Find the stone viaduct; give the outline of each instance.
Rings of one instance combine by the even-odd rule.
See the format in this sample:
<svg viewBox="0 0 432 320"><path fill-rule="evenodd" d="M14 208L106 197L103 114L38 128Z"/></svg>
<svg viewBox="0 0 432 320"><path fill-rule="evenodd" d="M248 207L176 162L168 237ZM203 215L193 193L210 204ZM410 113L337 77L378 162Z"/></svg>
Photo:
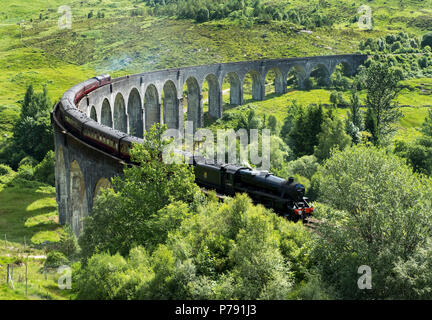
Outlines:
<svg viewBox="0 0 432 320"><path fill-rule="evenodd" d="M168 128L183 129L185 118L194 123L194 128L203 127L203 91L208 89L208 113L212 118L222 118L222 86L225 80L229 83L230 104L241 105L244 101L244 83L248 73L252 82L252 100L261 100L265 99L265 85L269 72L273 71L275 93L282 94L287 92L287 79L289 74L294 74L301 89L314 70L320 69L325 81L329 81L332 74L337 66L343 64L346 74L354 74L362 63L368 58L364 55L338 55L334 56L323 56L239 62L207 65L155 71L113 79L108 83L88 92L77 101L69 98L85 86L85 82L74 87L64 94L62 101L67 97L72 105L82 112L82 119L92 118L100 130L109 130L119 132L142 139L144 131L157 122L166 124ZM121 174L124 164L122 159L101 150L96 146L85 141L77 134L64 129L53 119L55 135L56 161L56 185L60 224L69 224L77 235L82 231L82 219L88 215L93 205L93 201L102 188L109 186L111 177Z"/></svg>

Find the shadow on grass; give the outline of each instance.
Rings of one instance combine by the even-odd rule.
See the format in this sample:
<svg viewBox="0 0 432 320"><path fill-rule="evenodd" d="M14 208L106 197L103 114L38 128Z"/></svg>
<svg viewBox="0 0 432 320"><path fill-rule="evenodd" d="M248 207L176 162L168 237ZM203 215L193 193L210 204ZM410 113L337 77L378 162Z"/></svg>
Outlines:
<svg viewBox="0 0 432 320"><path fill-rule="evenodd" d="M7 241L18 243L23 245L25 240L26 245L38 244L45 241L55 241L58 237L62 227L58 223L58 218L55 189L53 187L37 182L25 180L21 178L13 178L0 190L0 236L2 240L7 236Z"/></svg>

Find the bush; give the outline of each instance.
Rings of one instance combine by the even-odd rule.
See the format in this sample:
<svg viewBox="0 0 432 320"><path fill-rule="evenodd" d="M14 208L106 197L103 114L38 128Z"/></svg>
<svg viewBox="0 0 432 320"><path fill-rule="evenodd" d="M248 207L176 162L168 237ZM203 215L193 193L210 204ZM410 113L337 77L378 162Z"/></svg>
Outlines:
<svg viewBox="0 0 432 320"><path fill-rule="evenodd" d="M13 171L10 167L4 164L0 164L0 176L3 176L11 174Z"/></svg>
<svg viewBox="0 0 432 320"><path fill-rule="evenodd" d="M35 169L31 166L27 164L23 165L18 168L18 173L16 177L17 178L21 178L21 179L30 181L33 180L34 170Z"/></svg>
<svg viewBox="0 0 432 320"><path fill-rule="evenodd" d="M69 226L65 227L65 232L61 235L59 243L59 251L63 253L65 256L70 258L77 254L79 250L79 247L77 239L75 235Z"/></svg>
<svg viewBox="0 0 432 320"><path fill-rule="evenodd" d="M429 32L427 33L423 36L421 44L422 48L425 48L427 46L432 47L432 32Z"/></svg>
<svg viewBox="0 0 432 320"><path fill-rule="evenodd" d="M138 247L131 250L129 257L127 260L118 254L111 256L105 253L95 255L89 259L87 264L78 271L75 286L78 292L78 299L106 300L119 299L136 299L140 288L145 287L153 277L153 273L150 268L150 259L146 251L142 247Z"/></svg>
<svg viewBox="0 0 432 320"><path fill-rule="evenodd" d="M69 262L68 258L62 253L58 251L52 251L48 253L47 258L45 261L44 266L47 268L57 268L63 265L67 265Z"/></svg>
<svg viewBox="0 0 432 320"><path fill-rule="evenodd" d="M315 156L311 155L312 156L304 156L294 161L289 162L286 168L286 176L288 175L290 176L299 175L304 177L310 180L317 169L319 164L317 159Z"/></svg>
<svg viewBox="0 0 432 320"><path fill-rule="evenodd" d="M37 165L38 162L34 158L30 156L26 156L20 161L18 165L19 167L24 166L29 166L33 167Z"/></svg>
<svg viewBox="0 0 432 320"><path fill-rule="evenodd" d="M52 186L56 185L55 184L55 155L54 151L49 151L44 158L34 169L34 179L41 182L46 183Z"/></svg>

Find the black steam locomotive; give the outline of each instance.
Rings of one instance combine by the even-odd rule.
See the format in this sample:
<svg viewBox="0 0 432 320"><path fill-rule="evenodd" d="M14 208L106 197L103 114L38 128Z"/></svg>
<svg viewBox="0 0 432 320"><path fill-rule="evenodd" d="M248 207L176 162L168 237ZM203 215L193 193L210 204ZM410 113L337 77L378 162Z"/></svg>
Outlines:
<svg viewBox="0 0 432 320"><path fill-rule="evenodd" d="M315 209L308 203L308 199L305 196L305 189L303 185L294 181L294 177L286 180L276 176L266 171L259 171L246 167L229 164L206 164L202 159L193 161L196 180L197 184L202 187L216 190L219 194L230 195L241 192L247 193L254 201L272 209L279 214L292 220L296 221L300 219L304 220L312 214Z"/></svg>
<svg viewBox="0 0 432 320"><path fill-rule="evenodd" d="M277 177L267 171L257 171L250 168L227 164L207 164L204 159L194 157L184 152L180 152L188 159L190 165L194 166L196 182L201 187L215 190L222 195L233 195L240 192L247 193L256 203L260 203L281 215L295 221L305 219L313 213L314 209L304 196L305 192L304 186L296 182L291 178L287 180ZM112 84L113 80L107 75L91 79L69 90L55 107L52 113L52 121L63 133L71 135L92 146L122 161L129 162L130 158L130 149L134 143L141 143L142 139L129 136L124 133L102 125L91 119L77 109L76 104L90 92L104 85Z"/></svg>

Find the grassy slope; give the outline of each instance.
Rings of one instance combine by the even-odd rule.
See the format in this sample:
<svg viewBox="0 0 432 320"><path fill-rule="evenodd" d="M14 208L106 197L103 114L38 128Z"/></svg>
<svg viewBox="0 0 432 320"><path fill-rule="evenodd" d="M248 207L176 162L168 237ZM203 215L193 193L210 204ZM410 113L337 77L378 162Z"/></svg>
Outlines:
<svg viewBox="0 0 432 320"><path fill-rule="evenodd" d="M63 231L62 227L58 225L58 215L55 198L55 188L32 182L19 183L13 175L0 177L0 234L1 238L0 247L0 300L27 299L69 299L71 292L59 290L56 284L60 275L53 271L48 271L46 280L42 271L44 259L35 258L46 254L40 245L46 241L54 242L58 241ZM25 267L21 265L14 268L14 279L15 291L8 287L5 282L7 265L25 262L27 255L31 257L27 259L28 267L28 296L25 295Z"/></svg>

